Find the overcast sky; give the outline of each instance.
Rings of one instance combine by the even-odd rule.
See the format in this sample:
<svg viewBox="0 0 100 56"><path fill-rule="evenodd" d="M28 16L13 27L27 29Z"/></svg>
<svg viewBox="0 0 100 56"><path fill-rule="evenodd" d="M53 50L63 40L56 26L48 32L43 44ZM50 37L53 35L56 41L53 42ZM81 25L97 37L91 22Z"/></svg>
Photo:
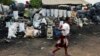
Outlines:
<svg viewBox="0 0 100 56"><path fill-rule="evenodd" d="M93 4L97 2L100 2L100 0L85 0L88 2Z"/></svg>
<svg viewBox="0 0 100 56"><path fill-rule="evenodd" d="M27 3L25 2L30 0L15 0L19 3Z"/></svg>
<svg viewBox="0 0 100 56"><path fill-rule="evenodd" d="M88 2L93 4L97 2L100 2L100 0L85 0ZM28 0L16 0L16 1L21 3L25 3L25 1L30 1Z"/></svg>

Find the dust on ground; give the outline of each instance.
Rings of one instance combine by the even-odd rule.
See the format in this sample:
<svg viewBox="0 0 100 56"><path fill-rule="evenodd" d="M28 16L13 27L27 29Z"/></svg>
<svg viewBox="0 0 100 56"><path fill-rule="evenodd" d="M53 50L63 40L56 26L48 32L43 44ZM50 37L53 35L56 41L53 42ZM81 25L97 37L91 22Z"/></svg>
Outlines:
<svg viewBox="0 0 100 56"><path fill-rule="evenodd" d="M46 38L42 38L26 39L21 38L19 39L14 39L11 43L1 42L0 43L0 56L50 56L49 54L53 47L54 47L56 40L47 40ZM71 56L100 56L100 52L99 54L100 50L100 28L99 30L100 26L100 25L95 26L97 27L90 26L88 29L88 27L84 28L85 30L82 29L82 31L78 31L79 32L78 34L76 33L77 31L76 32L72 33L72 35L69 41L70 41L69 49L68 50L70 55L71 53ZM56 56L64 56L64 50L62 49L60 50L56 53Z"/></svg>

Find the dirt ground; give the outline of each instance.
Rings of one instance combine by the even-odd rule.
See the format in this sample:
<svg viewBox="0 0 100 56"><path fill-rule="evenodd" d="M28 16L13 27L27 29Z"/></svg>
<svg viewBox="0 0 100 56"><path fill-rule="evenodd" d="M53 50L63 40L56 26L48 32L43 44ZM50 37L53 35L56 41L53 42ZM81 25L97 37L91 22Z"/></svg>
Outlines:
<svg viewBox="0 0 100 56"><path fill-rule="evenodd" d="M45 38L40 38L30 39L26 39L20 38L22 39L15 39L14 41L10 43L0 42L0 56L50 56L49 54L52 49L53 48L56 41L57 40L48 40ZM71 56L100 56L100 28L99 30L100 26L100 25L99 25L95 27L91 26L89 28L85 27L87 28L83 28L86 30L83 30L82 34L81 31L77 34L76 32L73 33L69 41L70 41L69 49L68 50L70 55L71 53ZM62 49L60 50L56 53L56 56L64 56L64 50Z"/></svg>

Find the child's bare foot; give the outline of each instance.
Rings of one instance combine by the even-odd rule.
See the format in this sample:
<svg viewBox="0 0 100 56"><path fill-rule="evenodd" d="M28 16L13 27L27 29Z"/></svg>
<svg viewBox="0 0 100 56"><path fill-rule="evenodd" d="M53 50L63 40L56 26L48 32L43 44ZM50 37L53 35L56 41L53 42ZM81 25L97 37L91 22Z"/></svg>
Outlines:
<svg viewBox="0 0 100 56"><path fill-rule="evenodd" d="M66 56L72 56L68 54L67 54Z"/></svg>
<svg viewBox="0 0 100 56"><path fill-rule="evenodd" d="M51 56L55 56L55 54L51 52L50 55Z"/></svg>

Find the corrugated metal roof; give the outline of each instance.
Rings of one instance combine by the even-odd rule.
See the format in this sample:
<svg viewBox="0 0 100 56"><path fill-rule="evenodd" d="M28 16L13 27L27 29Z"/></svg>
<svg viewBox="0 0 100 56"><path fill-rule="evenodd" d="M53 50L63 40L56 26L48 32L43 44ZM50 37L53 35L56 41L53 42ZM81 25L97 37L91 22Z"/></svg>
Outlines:
<svg viewBox="0 0 100 56"><path fill-rule="evenodd" d="M42 3L45 5L53 5L66 4L87 4L89 3L84 0L42 0Z"/></svg>

